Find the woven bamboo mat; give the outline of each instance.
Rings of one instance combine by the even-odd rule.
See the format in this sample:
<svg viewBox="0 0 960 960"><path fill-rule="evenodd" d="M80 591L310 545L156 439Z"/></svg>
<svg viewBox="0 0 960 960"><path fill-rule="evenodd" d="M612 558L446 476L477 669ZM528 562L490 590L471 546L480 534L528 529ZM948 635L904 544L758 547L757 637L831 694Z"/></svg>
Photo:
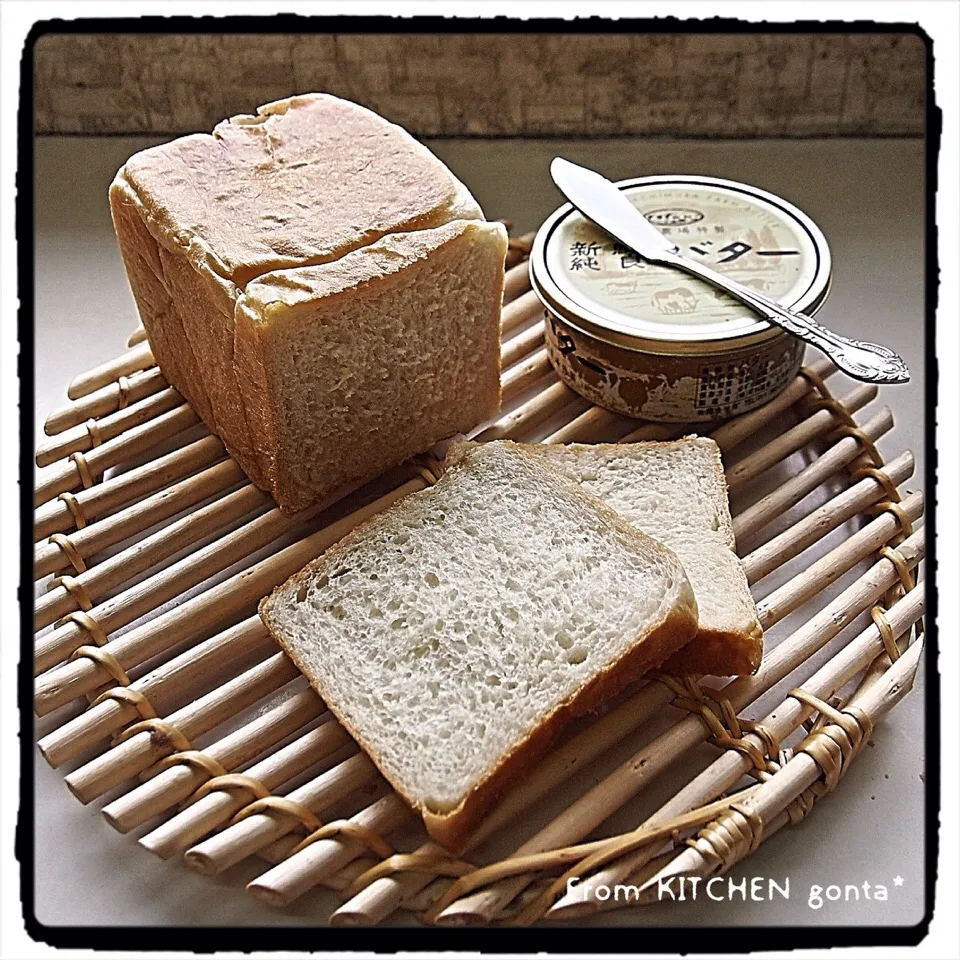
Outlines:
<svg viewBox="0 0 960 960"><path fill-rule="evenodd" d="M708 429L723 453L739 549L766 634L766 657L757 675L733 681L657 676L573 728L484 821L461 859L438 848L269 637L255 613L260 598L360 522L433 479L430 458L403 465L341 500L286 518L251 484L156 367L140 328L124 354L72 382L68 405L48 416L35 494L36 579L45 583L35 603L35 711L56 721L38 747L52 767L71 766L66 785L85 804L112 794L102 813L119 832L142 831L140 846L162 858L181 856L197 871L214 876L251 857L260 867L249 893L281 908L320 884L339 892L343 902L330 919L336 923L378 923L404 908L438 924L572 919L654 897L641 886L660 872L702 877L726 870L781 828L804 818L839 781L880 718L911 688L922 647L923 588L914 582L924 551L922 495L899 491L915 469L909 451L884 462L874 444L895 425L889 408L870 409L877 387L840 382L829 362L817 360L767 406ZM545 355L539 302L528 288L524 241L512 243L503 316L503 414L477 436L556 442L664 439L690 431L681 426L641 424L590 406L558 381ZM646 788L670 775L682 785L654 810L640 807ZM615 884L633 884L638 896L625 902L608 896ZM565 894L568 875L591 881L587 894ZM710 749L706 764L690 762L697 749Z"/></svg>

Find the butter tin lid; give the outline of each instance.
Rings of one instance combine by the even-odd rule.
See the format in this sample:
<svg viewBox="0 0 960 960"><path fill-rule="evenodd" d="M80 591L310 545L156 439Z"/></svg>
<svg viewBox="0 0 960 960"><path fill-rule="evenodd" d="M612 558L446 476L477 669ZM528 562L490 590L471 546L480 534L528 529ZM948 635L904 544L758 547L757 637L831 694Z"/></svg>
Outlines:
<svg viewBox="0 0 960 960"><path fill-rule="evenodd" d="M545 305L564 320L598 338L624 347L661 353L687 353L734 349L781 335L782 331L725 293L682 271L648 262L598 228L568 202L548 218L537 233L530 257L531 284ZM814 314L827 296L831 274L831 256L825 237L812 220L785 200L752 186L718 178L670 175L633 178L616 184L651 223L678 245L683 255L698 260L796 310Z"/></svg>

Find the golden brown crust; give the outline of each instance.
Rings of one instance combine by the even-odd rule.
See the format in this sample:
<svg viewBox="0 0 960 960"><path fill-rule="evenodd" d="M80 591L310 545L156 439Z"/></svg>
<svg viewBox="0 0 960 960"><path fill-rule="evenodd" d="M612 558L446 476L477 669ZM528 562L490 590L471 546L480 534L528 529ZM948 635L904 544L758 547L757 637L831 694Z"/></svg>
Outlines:
<svg viewBox="0 0 960 960"><path fill-rule="evenodd" d="M689 644L669 658L663 665L663 672L674 675L748 676L756 673L762 660L763 652L763 631L758 629L741 632L701 629Z"/></svg>
<svg viewBox="0 0 960 960"><path fill-rule="evenodd" d="M203 266L190 263L176 243L171 244L139 200L121 171L114 180L110 193L120 248L147 335L159 365L169 380L187 398L212 432L216 433L255 485L265 488L263 475L251 445L239 385L233 365L233 298L237 292ZM169 310L161 315L144 303L145 291L158 284L165 290L169 299Z"/></svg>
<svg viewBox="0 0 960 960"><path fill-rule="evenodd" d="M202 381L198 364L188 344L170 291L164 282L158 243L148 230L137 199L119 174L110 187L109 196L111 213L128 281L149 338L152 351L168 382L178 390L211 429L215 427L211 406Z"/></svg>
<svg viewBox="0 0 960 960"><path fill-rule="evenodd" d="M241 288L258 276L274 270L333 260L388 233L424 229L457 218L479 218L483 215L462 185L437 158L399 127L357 104L324 94L308 94L261 106L256 115L240 115L219 123L212 134L189 135L131 156L123 170L129 182L164 234L178 243L187 257Z"/></svg>

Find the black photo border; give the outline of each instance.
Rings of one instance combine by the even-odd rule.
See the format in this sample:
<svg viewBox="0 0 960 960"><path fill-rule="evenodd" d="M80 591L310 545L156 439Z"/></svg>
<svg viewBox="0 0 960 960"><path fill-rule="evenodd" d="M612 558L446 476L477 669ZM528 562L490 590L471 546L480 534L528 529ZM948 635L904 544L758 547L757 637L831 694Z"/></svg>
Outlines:
<svg viewBox="0 0 960 960"><path fill-rule="evenodd" d="M910 927L803 926L777 928L778 942L788 949L841 947L913 946L925 939L933 916L937 875L941 743L935 540L936 512L934 481L938 461L935 432L938 365L935 351L938 268L935 204L942 119L933 94L933 41L917 24L858 21L756 23L727 18L693 20L636 18L614 20L595 17L573 20L534 19L365 16L307 16L280 14L269 16L101 18L38 21L27 36L21 61L16 212L19 296L18 327L20 514L24 532L33 525L34 377L34 46L45 35L141 33L188 34L388 33L563 34L643 33L898 34L917 36L924 44L926 59L925 142L925 417L926 463L924 486L927 508L925 699L925 914L919 923ZM20 715L20 800L14 852L20 864L22 911L27 934L35 940L59 948L87 948L142 953L154 950L218 951L440 951L616 953L623 939L599 937L599 929L566 925L527 928L371 927L325 927L319 937L316 928L284 926L281 912L276 925L255 927L48 926L36 918L34 887L34 765L32 649L33 545L25 534L21 538L19 601L21 620L18 702ZM771 949L768 927L698 927L684 945L698 953L751 952L744 932L758 930L757 949ZM631 953L676 953L676 929L641 926L643 938L630 941Z"/></svg>

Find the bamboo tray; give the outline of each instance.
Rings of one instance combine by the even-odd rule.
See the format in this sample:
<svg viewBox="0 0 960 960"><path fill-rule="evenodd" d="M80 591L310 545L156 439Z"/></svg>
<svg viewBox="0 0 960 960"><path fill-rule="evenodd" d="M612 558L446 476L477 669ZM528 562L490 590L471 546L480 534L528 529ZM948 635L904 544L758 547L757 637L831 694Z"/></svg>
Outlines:
<svg viewBox="0 0 960 960"><path fill-rule="evenodd" d="M141 327L118 358L77 378L68 389L69 405L49 415L37 458L35 575L48 583L35 603L35 711L59 721L38 747L52 767L74 766L65 783L83 804L114 794L102 814L121 833L150 826L138 843L162 859L180 855L200 873L215 875L251 857L262 865L249 893L281 907L321 884L341 893L331 923L373 925L404 909L435 923L524 923L573 919L626 904L608 894L618 884L632 884L640 904L654 899L655 876L704 876L725 871L783 826L803 819L838 782L877 722L910 688L921 656L924 591L914 578L924 554L921 493L900 494L915 465L908 451L884 464L874 443L894 426L889 408L860 413L878 395L876 386L827 386L833 367L818 359L768 405L708 430L723 451L738 544L766 634L766 656L757 675L732 681L656 676L572 730L481 824L462 860L430 842L419 824L268 636L255 613L260 598L364 519L435 479L430 457L401 466L343 499L286 518L251 484L155 366ZM510 242L503 320L504 413L477 436L558 442L664 439L690 432L681 426L637 423L590 406L555 378L544 347L540 307L526 276L527 238ZM685 784L653 812L637 813L643 790L670 772ZM580 897L565 893L569 875L592 887ZM692 765L689 757L706 743L714 748L707 764ZM507 829L524 842L504 848Z"/></svg>

